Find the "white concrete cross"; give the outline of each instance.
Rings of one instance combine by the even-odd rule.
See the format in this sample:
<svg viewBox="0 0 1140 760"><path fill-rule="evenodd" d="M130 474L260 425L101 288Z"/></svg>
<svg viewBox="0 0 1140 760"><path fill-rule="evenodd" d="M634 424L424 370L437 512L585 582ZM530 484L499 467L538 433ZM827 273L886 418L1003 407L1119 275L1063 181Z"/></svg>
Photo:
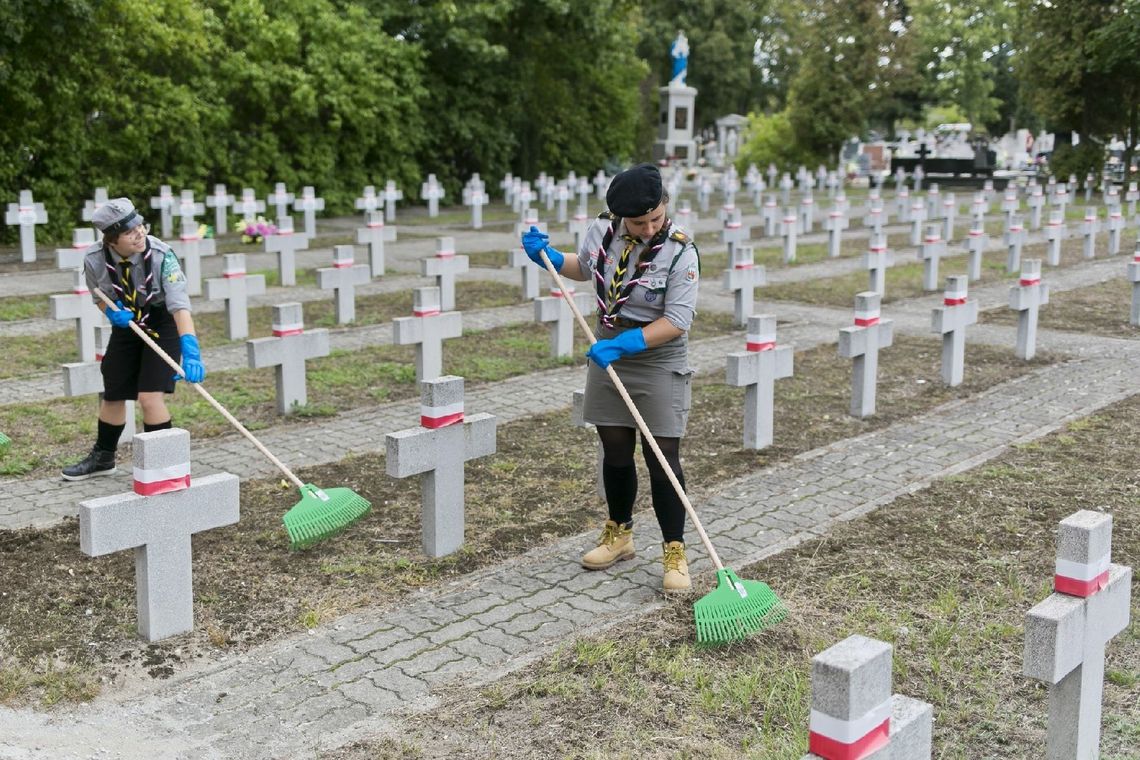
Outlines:
<svg viewBox="0 0 1140 760"><path fill-rule="evenodd" d="M931 220L941 218L942 209L940 189L938 183L932 183L925 197L926 211L927 218Z"/></svg>
<svg viewBox="0 0 1140 760"><path fill-rule="evenodd" d="M83 267L86 250L96 242L95 230L88 227L73 228L73 241L70 248L56 248L56 263L58 269L75 269Z"/></svg>
<svg viewBox="0 0 1140 760"><path fill-rule="evenodd" d="M1020 271L1021 252L1027 236L1023 223L1021 215L1016 213L1007 217L1008 225L1004 234L1004 240L1007 250L1006 272L1010 273Z"/></svg>
<svg viewBox="0 0 1140 760"><path fill-rule="evenodd" d="M202 238L199 233L199 224L191 217L182 217L179 248L176 252L182 261L187 288L187 294L191 296L198 296L202 294L201 275L201 258L216 255L216 242L214 238Z"/></svg>
<svg viewBox="0 0 1140 760"><path fill-rule="evenodd" d="M1001 209L1005 216L1005 224L1007 228L1010 225L1012 216L1020 210L1020 201L1014 187L1007 186L1002 199Z"/></svg>
<svg viewBox="0 0 1140 760"><path fill-rule="evenodd" d="M482 213L483 207L489 203L489 198L484 190L480 188L465 189L463 196L463 203L471 208L471 222L472 228L477 230L483 228L483 222Z"/></svg>
<svg viewBox="0 0 1140 760"><path fill-rule="evenodd" d="M814 229L814 199L811 193L807 192L801 197L801 201L799 207L799 220L800 232L803 234L811 234Z"/></svg>
<svg viewBox="0 0 1140 760"><path fill-rule="evenodd" d="M770 194L766 196L761 212L764 231L763 234L766 237L774 237L778 226L781 222L781 217L775 194Z"/></svg>
<svg viewBox="0 0 1140 760"><path fill-rule="evenodd" d="M292 217L286 216L278 220L275 234L264 237L264 244L265 252L278 254L278 262L279 284L283 287L290 287L296 285L296 251L308 249L309 239L305 234L295 234Z"/></svg>
<svg viewBox="0 0 1140 760"><path fill-rule="evenodd" d="M791 192L794 187L794 183L789 173L784 173L781 178L778 185L781 195L781 207L788 208L791 204Z"/></svg>
<svg viewBox="0 0 1140 760"><path fill-rule="evenodd" d="M337 324L347 324L355 321L355 286L368 284L371 278L368 264L355 264L355 247L351 245L335 245L333 255L333 268L317 268L317 286L323 290L333 290Z"/></svg>
<svg viewBox="0 0 1140 760"><path fill-rule="evenodd" d="M572 190L565 183L559 183L554 187L553 196L557 204L556 220L558 224L566 224L568 219L568 204L572 194Z"/></svg>
<svg viewBox="0 0 1140 760"><path fill-rule="evenodd" d="M303 312L301 303L286 303L273 306L272 337L252 339L246 342L249 366L256 369L273 366L275 370L276 390L276 407L279 414L286 415L293 413L297 407L307 405L306 363L308 359L328 356L330 352L328 329L305 331L303 324Z"/></svg>
<svg viewBox="0 0 1140 760"><path fill-rule="evenodd" d="M522 182L518 190L515 194L515 200L518 204L518 208L514 210L520 214L520 222L525 222L531 214L537 219L537 210L530 205L539 198L528 182Z"/></svg>
<svg viewBox="0 0 1140 760"><path fill-rule="evenodd" d="M968 254L967 272L969 280L974 281L980 279L983 259L989 244L989 238L984 227L984 222L975 218L964 242L964 247Z"/></svg>
<svg viewBox="0 0 1140 760"><path fill-rule="evenodd" d="M73 280L72 292L68 294L50 296L50 315L53 320L72 320L75 325L76 339L79 359L83 362L95 361L96 355L96 328L104 322L104 313L94 302L87 286L85 274L82 269L77 269L72 272Z"/></svg>
<svg viewBox="0 0 1140 760"><path fill-rule="evenodd" d="M366 219L371 213L382 209L383 203L382 197L377 195L373 185L368 185L363 188L362 195L354 200L354 208L364 212Z"/></svg>
<svg viewBox="0 0 1140 760"><path fill-rule="evenodd" d="M397 236L397 230L395 226L385 226L383 211L373 210L366 213L366 227L356 229L356 244L368 245L370 270L371 277L380 277L384 275L386 270L385 255L385 242L395 241Z"/></svg>
<svg viewBox="0 0 1140 760"><path fill-rule="evenodd" d="M765 267L756 265L754 261L754 250L752 246L735 246L730 255L729 266L723 273L723 288L734 293L734 323L740 326L745 326L753 310L755 288L767 284Z"/></svg>
<svg viewBox="0 0 1140 760"><path fill-rule="evenodd" d="M96 328L96 352L94 361L62 364L63 378L63 395L69 398L102 393L104 389L101 362L106 352L112 329L109 324L102 324ZM135 400L126 400L124 427L119 439L120 443L128 443L132 441L136 430Z"/></svg>
<svg viewBox="0 0 1140 760"><path fill-rule="evenodd" d="M918 246L922 243L923 237L923 226L926 220L926 206L921 198L915 198L911 205L909 220L911 224L911 245Z"/></svg>
<svg viewBox="0 0 1140 760"><path fill-rule="evenodd" d="M523 210L520 221L515 226L515 238L521 240L521 236L530 230L532 226L537 227L540 231L545 233L549 232L546 223L540 222L537 209L533 207L528 207Z"/></svg>
<svg viewBox="0 0 1140 760"><path fill-rule="evenodd" d="M607 191L611 180L602 169L599 169L595 175L592 181L595 191L596 200L604 204Z"/></svg>
<svg viewBox="0 0 1140 760"><path fill-rule="evenodd" d="M879 294L881 298L885 296L885 280L886 270L894 264L893 253L888 250L885 235L872 233L868 251L864 257L864 267L868 270L869 276L868 290Z"/></svg>
<svg viewBox="0 0 1140 760"><path fill-rule="evenodd" d="M394 318L392 336L395 345L416 345L416 380L420 383L437 378L442 374L442 343L445 339L461 337L462 331L462 316L460 312L452 311L444 312L441 305L440 289L436 286L413 289L413 317Z"/></svg>
<svg viewBox="0 0 1140 760"><path fill-rule="evenodd" d="M1119 254L1121 245L1121 237L1125 226L1125 222L1120 205L1116 205L1109 208L1108 213L1107 224L1109 233L1108 250L1108 255L1113 256Z"/></svg>
<svg viewBox="0 0 1140 760"><path fill-rule="evenodd" d="M584 240L590 224L590 220L586 214L576 213L570 220L568 224L568 230L574 237L574 251L579 250ZM684 225L679 219L674 218L674 222L682 226Z"/></svg>
<svg viewBox="0 0 1140 760"><path fill-rule="evenodd" d="M784 213L781 226L781 233L783 237L783 263L790 264L794 262L796 258L797 240L797 230L799 223L797 216L791 209L787 209Z"/></svg>
<svg viewBox="0 0 1140 760"><path fill-rule="evenodd" d="M978 311L978 303L967 299L968 278L966 275L947 276L943 305L934 308L932 315L932 332L943 335L941 373L943 383L948 386L956 386L962 383L964 372L964 353L966 326L977 323Z"/></svg>
<svg viewBox="0 0 1140 760"><path fill-rule="evenodd" d="M1140 190L1137 182L1130 182L1129 187L1124 196L1124 201L1128 202L1128 210L1127 215L1131 217L1136 215L1136 205L1138 200L1140 200Z"/></svg>
<svg viewBox="0 0 1140 760"><path fill-rule="evenodd" d="M246 269L245 254L224 254L223 272L221 278L212 278L205 280L205 296L207 300L223 300L225 304L227 327L227 338L231 340L242 340L249 336L248 317L248 297L254 295L263 295L266 291L266 283L264 274L247 275Z"/></svg>
<svg viewBox="0 0 1140 760"><path fill-rule="evenodd" d="M177 202L170 185L161 185L158 196L152 196L150 200L150 208L160 211L160 222L163 239L169 239L173 234L173 209Z"/></svg>
<svg viewBox="0 0 1140 760"><path fill-rule="evenodd" d="M1085 259L1095 259L1096 236L1099 231L1099 221L1098 208L1089 206L1086 209L1081 228L1081 232L1083 236L1083 255Z"/></svg>
<svg viewBox="0 0 1140 760"><path fill-rule="evenodd" d="M1047 261L1049 265L1055 267L1060 265L1061 251L1061 243L1067 236L1067 228L1063 212L1053 209L1050 213L1049 220L1045 228L1045 236L1048 243Z"/></svg>
<svg viewBox="0 0 1140 760"><path fill-rule="evenodd" d="M746 242L751 236L751 229L743 225L742 216L740 210L734 208L724 220L721 235L721 242L726 244L730 259L735 247Z"/></svg>
<svg viewBox="0 0 1140 760"><path fill-rule="evenodd" d="M1134 254L1132 261L1129 262L1127 270L1128 279L1132 284L1132 294L1130 324L1134 326L1140 326L1140 242L1138 242Z"/></svg>
<svg viewBox="0 0 1140 760"><path fill-rule="evenodd" d="M695 231L699 216L697 213L692 210L690 201L684 200L679 202L673 220L677 225L688 232L692 235Z"/></svg>
<svg viewBox="0 0 1140 760"><path fill-rule="evenodd" d="M1067 186L1063 183L1057 185L1052 199L1054 208L1059 211L1062 218L1065 218L1066 209L1071 200Z"/></svg>
<svg viewBox="0 0 1140 760"><path fill-rule="evenodd" d="M892 694L892 647L887 643L857 635L853 635L812 658L811 705L809 724L809 751L804 760L930 760L932 753L933 708L930 704L898 694Z"/></svg>
<svg viewBox="0 0 1140 760"><path fill-rule="evenodd" d="M94 193L93 199L89 199L84 202L84 206L81 212L81 217L84 222L92 222L95 210L104 204L109 200L108 193L106 187L96 187ZM93 234L97 234L98 230L93 227L91 229Z"/></svg>
<svg viewBox="0 0 1140 760"><path fill-rule="evenodd" d="M234 213L238 215L244 220L254 220L259 215L264 213L266 209L266 202L258 199L253 188L246 187L242 189L241 199L234 203Z"/></svg>
<svg viewBox="0 0 1140 760"><path fill-rule="evenodd" d="M521 273L522 298L526 300L533 299L538 297L540 270L530 259L522 247L512 249L508 253L508 266L512 268L519 268Z"/></svg>
<svg viewBox="0 0 1140 760"><path fill-rule="evenodd" d="M427 180L421 184L421 198L427 201L428 205L428 215L431 219L437 217L439 212L439 201L445 197L445 191L436 178L435 173L429 173Z"/></svg>
<svg viewBox="0 0 1140 760"><path fill-rule="evenodd" d="M215 209L215 235L219 236L228 233L228 208L234 205L235 197L227 192L225 184L215 184L213 193L206 196L205 203L207 207Z"/></svg>
<svg viewBox="0 0 1140 760"><path fill-rule="evenodd" d="M948 243L954 239L956 218L958 208L955 193L947 192L942 201L942 209L943 227L942 236Z"/></svg>
<svg viewBox="0 0 1140 760"><path fill-rule="evenodd" d="M731 353L727 356L726 373L726 385L745 388L743 448L757 450L766 448L773 443L774 389L775 380L791 377L793 373L793 350L791 346L776 344L777 321L775 315L750 315L747 320L746 351Z"/></svg>
<svg viewBox="0 0 1140 760"><path fill-rule="evenodd" d="M267 205L274 208L279 225L281 220L289 216L289 209L294 201L294 194L288 191L285 183L279 182L275 184L274 191L268 195L266 199Z"/></svg>
<svg viewBox="0 0 1140 760"><path fill-rule="evenodd" d="M396 183L392 180L387 180L384 191L383 196L385 203L385 221L389 223L396 221L396 214L397 202L403 199L403 192L397 188Z"/></svg>
<svg viewBox="0 0 1140 760"><path fill-rule="evenodd" d="M134 492L84 501L79 506L80 549L85 555L98 556L133 549L135 556L136 598L139 635L151 642L193 630L192 534L237 523L239 516L239 477L224 472L194 479L190 478L190 437L188 431L175 428L136 435L133 444Z"/></svg>
<svg viewBox="0 0 1140 760"><path fill-rule="evenodd" d="M1048 304L1049 296L1049 287L1041 282L1041 261L1037 259L1027 259L1023 261L1018 284L1010 287L1009 296L1010 308L1019 311L1016 350L1016 357L1027 360L1032 359L1035 354L1036 333L1039 307Z"/></svg>
<svg viewBox="0 0 1140 760"><path fill-rule="evenodd" d="M1030 229L1035 230L1040 229L1042 222L1042 211L1045 205L1046 199L1041 187L1034 185L1027 199L1027 204L1030 209Z"/></svg>
<svg viewBox="0 0 1140 760"><path fill-rule="evenodd" d="M1099 757L1105 645L1129 626L1132 568L1111 563L1112 515L1082 509L1059 523L1053 594L1029 610L1026 616L1023 667L1025 676L1048 683L1049 707L1045 753L1039 756L1051 760L1094 759Z"/></svg>
<svg viewBox="0 0 1140 760"><path fill-rule="evenodd" d="M549 296L536 298L534 302L534 320L539 323L549 323L551 356L556 358L570 356L573 349L574 317L560 290L552 287ZM588 313L596 299L591 292L577 293L570 287L569 294L581 312Z"/></svg>
<svg viewBox="0 0 1140 760"><path fill-rule="evenodd" d="M926 235L922 240L917 253L918 259L923 262L923 290L928 291L938 290L938 272L941 257L946 254L946 245L939 234L939 226L935 224L927 227Z"/></svg>
<svg viewBox="0 0 1140 760"><path fill-rule="evenodd" d="M710 201L713 190L713 186L711 180L707 177L702 175L695 180L696 186L698 206L701 213L708 213Z"/></svg>
<svg viewBox="0 0 1140 760"><path fill-rule="evenodd" d="M302 213L304 222L305 236L309 238L314 238L316 234L316 224L315 220L317 211L323 211L325 207L325 202L323 198L316 196L314 186L303 186L301 194L294 199L293 209Z"/></svg>
<svg viewBox="0 0 1140 760"><path fill-rule="evenodd" d="M452 311L455 307L455 298L456 276L469 271L469 257L465 255L456 255L454 237L437 237L437 248L435 256L421 260L421 274L426 277L434 277L440 292L441 307L446 311Z"/></svg>
<svg viewBox="0 0 1140 760"><path fill-rule="evenodd" d="M579 178L576 187L576 192L578 199L578 205L576 214L585 217L589 217L589 199L591 192L591 188L590 181L584 176Z"/></svg>
<svg viewBox="0 0 1140 760"><path fill-rule="evenodd" d="M978 192L974 194L971 206L971 214L972 218L975 223L984 223L984 217L989 213L989 203L984 193Z"/></svg>
<svg viewBox="0 0 1140 760"><path fill-rule="evenodd" d="M880 200L870 202L869 207L864 217L863 223L865 227L869 228L873 236L882 234L883 228L886 221L885 216L885 209Z"/></svg>
<svg viewBox="0 0 1140 760"><path fill-rule="evenodd" d="M387 475L398 478L421 475L422 493L422 549L430 557L445 556L461 548L464 538L465 509L464 492L464 462L496 453L496 417L482 413L465 418L463 377L446 376L426 381L422 387L420 424L416 427L385 435Z"/></svg>
<svg viewBox="0 0 1140 760"><path fill-rule="evenodd" d="M513 195L517 180L512 173L508 172L500 182L499 186L503 193L503 197L505 205L512 205Z"/></svg>
<svg viewBox="0 0 1140 760"><path fill-rule="evenodd" d="M180 194L179 198L172 208L172 214L180 219L180 228L184 231L189 221L195 229L200 225L196 217L200 216L205 214L205 204L196 202L193 191L188 189L183 189Z"/></svg>
<svg viewBox="0 0 1140 760"><path fill-rule="evenodd" d="M5 220L9 226L18 226L20 231L21 259L22 263L30 263L36 261L35 226L48 222L48 216L43 204L35 201L30 190L20 190L18 203L8 203Z"/></svg>
<svg viewBox="0 0 1140 760"><path fill-rule="evenodd" d="M840 208L832 208L828 213L824 223L825 228L828 233L828 254L829 258L839 258L841 251L842 233L848 226L848 221L845 213Z"/></svg>
<svg viewBox="0 0 1140 760"><path fill-rule="evenodd" d="M900 223L908 223L910 220L910 214L912 205L909 192L904 184L897 189L895 200L896 214Z"/></svg>
<svg viewBox="0 0 1140 760"><path fill-rule="evenodd" d="M850 415L863 418L873 415L876 409L876 395L878 356L880 350L890 346L893 341L893 320L879 318L881 297L876 291L856 294L854 326L840 328L838 350L840 358L853 358L852 392Z"/></svg>

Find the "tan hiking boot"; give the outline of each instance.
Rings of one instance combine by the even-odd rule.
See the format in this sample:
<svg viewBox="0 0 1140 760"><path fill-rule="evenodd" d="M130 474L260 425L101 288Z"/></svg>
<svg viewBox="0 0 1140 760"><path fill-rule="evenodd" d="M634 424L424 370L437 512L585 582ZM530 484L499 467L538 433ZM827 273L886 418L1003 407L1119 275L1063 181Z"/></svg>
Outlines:
<svg viewBox="0 0 1140 760"><path fill-rule="evenodd" d="M665 591L684 591L690 589L691 585L685 553L685 545L677 540L663 544L663 557L664 571L663 586Z"/></svg>
<svg viewBox="0 0 1140 760"><path fill-rule="evenodd" d="M599 537L597 546L582 556L581 563L584 568L592 570L602 570L610 567L618 561L633 558L635 553L632 535L632 527L625 527L611 520L607 520Z"/></svg>

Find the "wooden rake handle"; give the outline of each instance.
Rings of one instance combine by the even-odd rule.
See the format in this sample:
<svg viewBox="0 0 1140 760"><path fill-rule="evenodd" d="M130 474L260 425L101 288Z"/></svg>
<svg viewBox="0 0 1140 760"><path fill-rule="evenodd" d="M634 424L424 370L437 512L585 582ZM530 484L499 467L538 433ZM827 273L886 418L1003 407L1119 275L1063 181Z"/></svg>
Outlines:
<svg viewBox="0 0 1140 760"><path fill-rule="evenodd" d="M299 488L303 488L305 484L207 391L199 383L190 383L187 379L187 384L193 388L277 467ZM133 319L130 323L131 329L161 358L180 376L185 380L185 373L181 366L170 357ZM93 292L111 309L119 312L119 307L106 296L98 287Z"/></svg>
<svg viewBox="0 0 1140 760"><path fill-rule="evenodd" d="M607 372L635 421L644 439L649 445L667 476L681 501L716 569L721 571L724 567L682 486L628 393L622 382L611 364L606 367ZM547 270L553 278L563 298L568 305L581 328L592 345L598 341L565 286L564 282L543 249L541 253L542 260Z"/></svg>

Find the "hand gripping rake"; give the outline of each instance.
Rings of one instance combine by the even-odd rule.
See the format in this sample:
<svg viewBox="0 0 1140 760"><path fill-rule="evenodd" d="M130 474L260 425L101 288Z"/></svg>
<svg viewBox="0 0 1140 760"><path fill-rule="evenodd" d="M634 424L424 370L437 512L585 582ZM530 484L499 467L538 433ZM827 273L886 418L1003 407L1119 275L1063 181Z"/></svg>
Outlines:
<svg viewBox="0 0 1140 760"><path fill-rule="evenodd" d="M713 546L684 490L613 367L606 367L609 376L633 417L644 439L649 445L680 499L717 571L717 587L693 604L698 643L704 644L723 644L740 639L778 623L786 616L787 610L767 584L757 581L741 580L732 569L724 566ZM580 326L592 344L597 341L544 249L541 254L544 264Z"/></svg>
<svg viewBox="0 0 1140 760"><path fill-rule="evenodd" d="M336 534L365 515L371 508L371 503L348 488L321 489L313 484L304 483L270 451L207 391L199 384L187 382L192 387L279 469L300 490L301 500L284 515L283 521L293 549L305 547ZM132 320L129 327L180 376L185 378L184 370ZM97 287L93 292L113 310L119 308Z"/></svg>

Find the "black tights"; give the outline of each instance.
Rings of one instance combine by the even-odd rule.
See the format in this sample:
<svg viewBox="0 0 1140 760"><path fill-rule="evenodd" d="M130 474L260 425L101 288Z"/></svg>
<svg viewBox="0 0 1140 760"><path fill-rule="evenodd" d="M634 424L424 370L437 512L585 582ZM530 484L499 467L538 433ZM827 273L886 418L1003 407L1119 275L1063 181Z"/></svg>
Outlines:
<svg viewBox="0 0 1140 760"><path fill-rule="evenodd" d="M630 523L638 486L634 455L637 437L636 429L613 426L597 426L597 430L603 447L603 478L610 519L620 524ZM665 541L683 541L685 518L684 506L650 447L643 438L642 444L643 454L649 473L653 506ZM679 458L680 437L654 437L683 489L685 484Z"/></svg>

